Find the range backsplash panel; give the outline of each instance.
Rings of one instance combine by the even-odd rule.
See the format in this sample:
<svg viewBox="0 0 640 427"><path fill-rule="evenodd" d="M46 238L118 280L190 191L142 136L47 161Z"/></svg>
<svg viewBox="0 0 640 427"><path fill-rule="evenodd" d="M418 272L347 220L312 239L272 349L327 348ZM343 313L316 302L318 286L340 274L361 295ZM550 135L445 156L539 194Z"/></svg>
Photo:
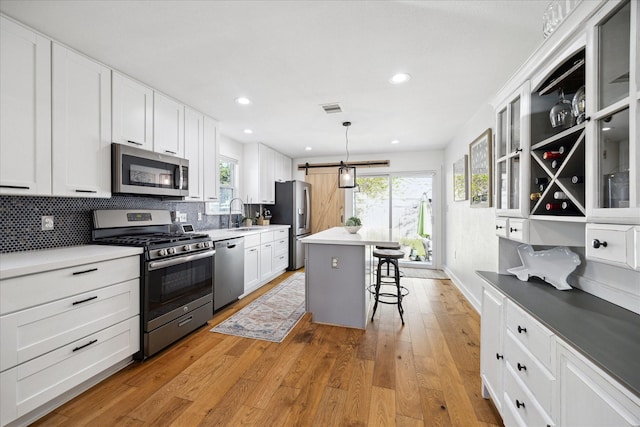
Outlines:
<svg viewBox="0 0 640 427"><path fill-rule="evenodd" d="M196 230L214 229L227 227L228 216L224 215L204 215L204 202L194 202L166 201L160 199L145 197L115 195L110 199L92 198L34 197L26 196L0 196L0 253L24 251L87 244L91 243L92 218L90 213L96 209L162 209L187 213L187 223L193 224ZM41 231L42 216L54 216L54 230ZM202 220L198 221L198 213L202 213ZM239 215L234 215L234 221L239 221ZM175 221L176 230L179 223Z"/></svg>

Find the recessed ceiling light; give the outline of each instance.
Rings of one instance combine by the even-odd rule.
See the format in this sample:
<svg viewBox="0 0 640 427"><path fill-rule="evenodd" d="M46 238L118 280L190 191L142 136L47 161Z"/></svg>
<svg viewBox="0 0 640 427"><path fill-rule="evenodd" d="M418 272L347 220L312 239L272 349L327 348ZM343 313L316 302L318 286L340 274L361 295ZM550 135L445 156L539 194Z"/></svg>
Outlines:
<svg viewBox="0 0 640 427"><path fill-rule="evenodd" d="M602 131L608 131L612 129L611 127L604 127L603 126Z"/></svg>
<svg viewBox="0 0 640 427"><path fill-rule="evenodd" d="M312 147L308 146L306 148L305 146L305 151L311 151L312 149Z"/></svg>
<svg viewBox="0 0 640 427"><path fill-rule="evenodd" d="M407 82L411 77L409 74L405 73L397 73L388 81L393 84L401 84Z"/></svg>
<svg viewBox="0 0 640 427"><path fill-rule="evenodd" d="M395 139L396 140L392 140L391 143L392 144L399 144L400 142L399 140Z"/></svg>
<svg viewBox="0 0 640 427"><path fill-rule="evenodd" d="M241 105L247 105L251 104L251 102L248 98L244 97L243 97L236 98L235 102Z"/></svg>
<svg viewBox="0 0 640 427"><path fill-rule="evenodd" d="M253 130L249 129L244 129L244 133L247 134L252 134L253 132Z"/></svg>

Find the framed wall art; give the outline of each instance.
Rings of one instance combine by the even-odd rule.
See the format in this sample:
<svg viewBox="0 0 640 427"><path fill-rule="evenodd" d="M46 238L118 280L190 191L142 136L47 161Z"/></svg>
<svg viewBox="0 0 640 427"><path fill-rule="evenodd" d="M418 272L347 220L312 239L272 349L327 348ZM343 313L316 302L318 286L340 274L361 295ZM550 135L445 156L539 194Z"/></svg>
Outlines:
<svg viewBox="0 0 640 427"><path fill-rule="evenodd" d="M454 201L463 201L468 199L468 182L467 178L468 172L468 156L464 155L463 157L454 162L453 167L453 195Z"/></svg>
<svg viewBox="0 0 640 427"><path fill-rule="evenodd" d="M469 197L471 207L476 207L483 208L492 206L492 132L490 128L484 132L469 145L469 160L470 188Z"/></svg>

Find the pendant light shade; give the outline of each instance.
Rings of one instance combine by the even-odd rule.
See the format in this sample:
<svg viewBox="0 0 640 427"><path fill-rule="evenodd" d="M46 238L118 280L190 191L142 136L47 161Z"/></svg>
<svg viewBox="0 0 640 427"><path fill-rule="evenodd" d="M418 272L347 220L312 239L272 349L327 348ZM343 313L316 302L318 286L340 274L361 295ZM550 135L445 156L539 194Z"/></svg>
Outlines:
<svg viewBox="0 0 640 427"><path fill-rule="evenodd" d="M346 128L345 136L346 140L346 153L347 157L345 162L340 162L341 166L339 167L338 174L338 188L352 188L356 187L356 168L348 166L349 151L348 150L348 132L351 122L343 122L343 124Z"/></svg>
<svg viewBox="0 0 640 427"><path fill-rule="evenodd" d="M338 184L339 188L352 188L356 187L355 181L356 181L356 167L350 167L341 161L341 165L339 168L339 182Z"/></svg>

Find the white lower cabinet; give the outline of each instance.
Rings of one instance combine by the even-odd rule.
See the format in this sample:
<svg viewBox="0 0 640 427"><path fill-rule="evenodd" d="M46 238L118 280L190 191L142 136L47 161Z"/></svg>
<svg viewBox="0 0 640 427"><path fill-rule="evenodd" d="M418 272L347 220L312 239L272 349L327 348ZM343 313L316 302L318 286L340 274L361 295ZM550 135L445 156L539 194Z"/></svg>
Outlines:
<svg viewBox="0 0 640 427"><path fill-rule="evenodd" d="M486 284L483 291L481 326L481 373L483 397L493 399L506 427L552 426L587 427L640 426L640 398L632 393L614 379L577 352L572 346L553 333L510 299L492 286Z"/></svg>
<svg viewBox="0 0 640 427"><path fill-rule="evenodd" d="M288 229L277 229L275 230L264 231L259 234L252 234L244 237L245 256L244 263L244 295L249 293L272 280L281 274L288 267Z"/></svg>
<svg viewBox="0 0 640 427"><path fill-rule="evenodd" d="M640 398L630 393L609 376L563 342L559 341L558 346L559 398L559 425L568 426L592 427L611 426L640 426Z"/></svg>
<svg viewBox="0 0 640 427"><path fill-rule="evenodd" d="M101 261L4 279L0 283L0 386L2 398L0 405L0 426L14 421L23 424L19 418L27 416L31 421L45 413L54 400L59 404L65 400L60 396L118 364L130 359L140 348L140 257L135 255Z"/></svg>
<svg viewBox="0 0 640 427"><path fill-rule="evenodd" d="M503 379L504 364L505 364L503 347L504 323L504 303L505 297L491 287L485 286L483 290L482 302L481 325L481 360L482 394L484 398L492 398L499 411L502 405Z"/></svg>
<svg viewBox="0 0 640 427"><path fill-rule="evenodd" d="M244 264L244 293L247 294L257 287L260 283L260 234L252 234L244 237L244 249L245 253Z"/></svg>

